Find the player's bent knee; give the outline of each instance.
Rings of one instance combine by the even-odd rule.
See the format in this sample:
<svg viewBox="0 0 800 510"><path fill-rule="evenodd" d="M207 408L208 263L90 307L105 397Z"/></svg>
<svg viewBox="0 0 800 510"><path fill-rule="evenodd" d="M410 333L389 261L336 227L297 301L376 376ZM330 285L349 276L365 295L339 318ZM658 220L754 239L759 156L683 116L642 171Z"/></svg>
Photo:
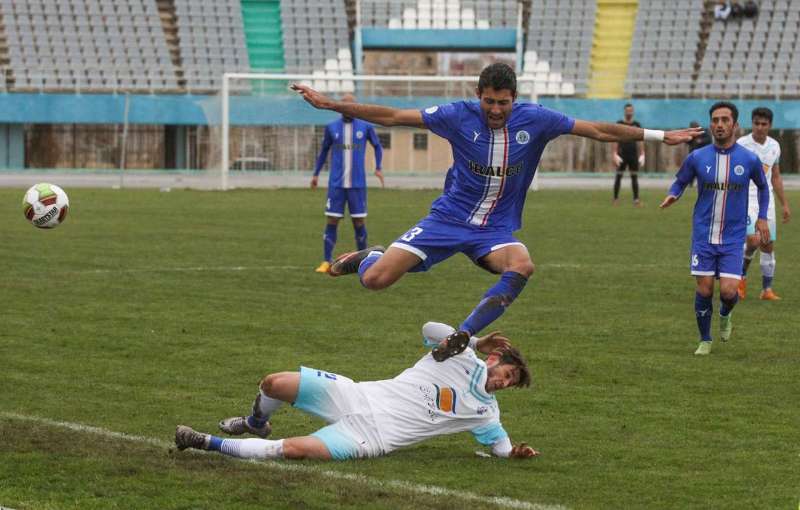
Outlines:
<svg viewBox="0 0 800 510"><path fill-rule="evenodd" d="M264 377L259 385L262 392L266 395L272 398L276 398L280 392L282 381L285 377L286 372L280 373L270 374Z"/></svg>
<svg viewBox="0 0 800 510"><path fill-rule="evenodd" d="M734 300L737 296L737 287L727 288L720 288L720 299L724 301L730 301Z"/></svg>
<svg viewBox="0 0 800 510"><path fill-rule="evenodd" d="M511 265L511 267L507 270L519 273L526 278L530 278L533 274L535 270L535 266L532 261L528 260L527 261L519 262Z"/></svg>
<svg viewBox="0 0 800 510"><path fill-rule="evenodd" d="M361 281L363 286L371 290L381 290L390 286L398 279L390 274L379 271L369 270L362 276Z"/></svg>

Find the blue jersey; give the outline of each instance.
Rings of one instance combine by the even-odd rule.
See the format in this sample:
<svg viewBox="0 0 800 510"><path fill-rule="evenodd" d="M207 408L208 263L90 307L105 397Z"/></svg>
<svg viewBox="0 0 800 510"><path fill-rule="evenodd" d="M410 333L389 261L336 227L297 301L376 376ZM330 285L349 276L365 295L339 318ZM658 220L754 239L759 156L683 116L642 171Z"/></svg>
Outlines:
<svg viewBox="0 0 800 510"><path fill-rule="evenodd" d="M515 231L521 227L521 216L527 193L546 143L559 135L571 132L575 121L560 113L535 104L515 103L506 126L500 129L489 129L477 101L462 101L428 108L422 111L423 120L429 130L450 141L454 162L447 175L444 192L432 205L432 212L451 221L463 222L475 226Z"/></svg>
<svg viewBox="0 0 800 510"><path fill-rule="evenodd" d="M748 212L748 196L749 184L752 179L758 189L759 218L766 219L769 202L769 190L760 161L756 155L739 144L735 144L726 150L713 145L705 146L690 153L684 161L669 191L669 195L680 196L693 177L697 179L698 196L694 207L693 220L693 241L715 245L730 244L742 245L745 241Z"/></svg>
<svg viewBox="0 0 800 510"><path fill-rule="evenodd" d="M357 119L347 122L340 118L326 126L321 149L317 159L314 172L315 177L319 174L327 158L328 152L333 149L330 168L329 187L346 188L366 188L366 182L364 164L367 140L374 147L376 168L380 170L382 159L382 148L374 128L370 123Z"/></svg>

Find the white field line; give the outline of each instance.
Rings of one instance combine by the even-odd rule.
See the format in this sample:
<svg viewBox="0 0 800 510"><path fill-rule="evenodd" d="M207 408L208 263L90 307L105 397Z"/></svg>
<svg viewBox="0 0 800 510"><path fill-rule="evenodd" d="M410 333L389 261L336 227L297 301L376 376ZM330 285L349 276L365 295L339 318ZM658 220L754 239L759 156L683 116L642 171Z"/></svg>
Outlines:
<svg viewBox="0 0 800 510"><path fill-rule="evenodd" d="M273 461L251 461L245 460L244 462L259 464L274 470L295 472L318 475L335 480L354 482L371 488L384 489L393 489L403 492L407 492L452 498L499 506L498 507L528 510L567 510L565 506L559 505L539 504L505 497L489 497L465 491L460 491L432 485L423 485L400 480L383 480L371 478L360 474L343 473L313 466ZM167 449L174 447L173 443L150 437L133 435L112 431L107 429L69 422L60 421L39 417L7 412L0 412L0 417L20 421L27 421L78 432L97 435L108 438L131 442L143 443L160 448Z"/></svg>

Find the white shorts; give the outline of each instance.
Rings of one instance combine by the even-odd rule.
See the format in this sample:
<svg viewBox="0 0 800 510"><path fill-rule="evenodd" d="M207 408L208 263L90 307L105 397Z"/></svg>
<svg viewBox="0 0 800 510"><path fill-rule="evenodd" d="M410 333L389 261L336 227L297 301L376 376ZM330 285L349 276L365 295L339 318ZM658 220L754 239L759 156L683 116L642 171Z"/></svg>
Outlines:
<svg viewBox="0 0 800 510"><path fill-rule="evenodd" d="M334 460L380 456L384 453L379 433L369 405L355 382L344 376L306 367L300 367L301 378L294 407L315 415L326 421L329 425L312 434L325 444Z"/></svg>
<svg viewBox="0 0 800 510"><path fill-rule="evenodd" d="M759 208L757 199L751 196L749 197L748 206L747 235L750 236L755 234L755 224L758 218L758 214ZM767 219L770 232L771 241L775 241L777 237L777 231L776 214L774 194L770 193L770 201L768 209Z"/></svg>

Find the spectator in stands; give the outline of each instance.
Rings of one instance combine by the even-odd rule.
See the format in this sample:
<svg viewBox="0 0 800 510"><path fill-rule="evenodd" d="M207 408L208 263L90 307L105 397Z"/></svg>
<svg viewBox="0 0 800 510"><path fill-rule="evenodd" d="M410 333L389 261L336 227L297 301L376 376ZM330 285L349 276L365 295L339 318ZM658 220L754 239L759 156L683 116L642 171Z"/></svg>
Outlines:
<svg viewBox="0 0 800 510"><path fill-rule="evenodd" d="M742 15L747 18L754 18L758 16L759 11L758 6L755 1L751 0L747 0L742 8Z"/></svg>
<svg viewBox="0 0 800 510"><path fill-rule="evenodd" d="M324 257L316 272L327 273L337 239L338 222L344 215L346 204L353 224L357 249L361 250L367 247L367 232L365 222L367 214L367 196L365 170L365 158L367 141L372 145L375 155L375 175L383 187L384 181L381 169L382 155L382 147L372 123L342 115L342 117L326 126L322 145L311 182L311 188L315 189L318 184L318 176L324 165L329 151L333 148L325 213L327 220L323 238L323 251ZM352 104L356 99L350 94L346 94L341 101Z"/></svg>
<svg viewBox="0 0 800 510"><path fill-rule="evenodd" d="M616 173L613 191L613 204L616 206L619 202L619 193L621 185L621 181L626 168L630 173L634 204L635 207L641 207L641 202L639 198L638 171L644 164L645 159L644 146L643 142L620 142L613 144L613 160L616 167ZM642 126L634 119L634 108L632 104L628 103L624 107L624 118L616 123L629 126L640 127Z"/></svg>
<svg viewBox="0 0 800 510"><path fill-rule="evenodd" d="M730 0L718 0L717 4L714 8L714 19L725 21L730 17L732 10L732 4Z"/></svg>

